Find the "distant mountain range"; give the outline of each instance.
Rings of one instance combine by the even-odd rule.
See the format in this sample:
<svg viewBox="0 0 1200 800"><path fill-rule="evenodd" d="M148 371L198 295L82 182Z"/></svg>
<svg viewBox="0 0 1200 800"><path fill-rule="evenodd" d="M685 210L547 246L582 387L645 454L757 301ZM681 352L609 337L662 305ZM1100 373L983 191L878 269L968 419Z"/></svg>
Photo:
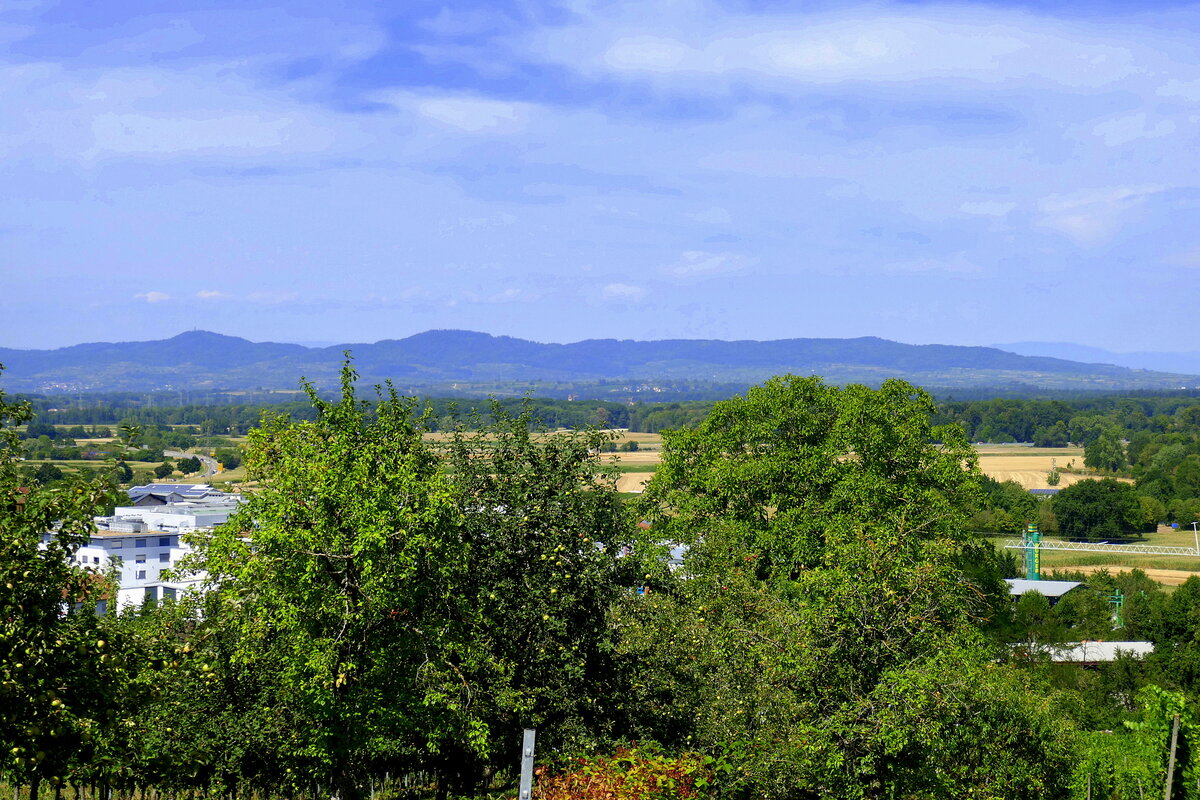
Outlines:
<svg viewBox="0 0 1200 800"><path fill-rule="evenodd" d="M1119 353L1089 346L1067 343L1035 342L1019 342L1008 344L997 344L993 347L1022 355L1050 357L1084 362L1109 364L1132 368L1184 374L1200 374L1200 352L1157 352L1143 351Z"/></svg>
<svg viewBox="0 0 1200 800"><path fill-rule="evenodd" d="M210 332L192 331L161 341L83 344L52 350L0 349L0 362L7 367L0 381L5 390L51 394L108 391L234 391L295 389L302 375L323 387L333 388L344 351L352 351L355 367L369 383L391 379L403 390L448 394L508 393L569 385L605 385L604 396L653 394L664 381L752 385L778 373L818 374L835 383L858 382L873 384L894 376L934 389L1010 387L1104 391L1171 390L1200 386L1200 366L1184 375L1037 355L1023 355L991 347L904 344L872 337L849 339L792 339L764 341L680 340L642 341L603 339L564 344L543 344L510 337L455 330L435 330L396 340L319 347L251 341Z"/></svg>

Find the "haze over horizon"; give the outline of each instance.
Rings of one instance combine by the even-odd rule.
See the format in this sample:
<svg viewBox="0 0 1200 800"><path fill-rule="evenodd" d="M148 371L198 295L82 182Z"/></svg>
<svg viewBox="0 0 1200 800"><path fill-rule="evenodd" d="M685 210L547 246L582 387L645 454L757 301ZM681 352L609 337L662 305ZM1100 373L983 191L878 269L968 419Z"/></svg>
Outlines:
<svg viewBox="0 0 1200 800"><path fill-rule="evenodd" d="M1172 2L771 3L737 2L391 4L181 0L166 10L145 0L85 4L24 0L0 5L0 133L0 260L5 276L0 347L47 349L85 342L153 340L197 327L257 341L375 342L448 327L564 344L585 339L754 339L879 337L906 343L1072 342L1118 352L1199 350L1191 321L1200 268L1198 137L1200 133L1200 5Z"/></svg>

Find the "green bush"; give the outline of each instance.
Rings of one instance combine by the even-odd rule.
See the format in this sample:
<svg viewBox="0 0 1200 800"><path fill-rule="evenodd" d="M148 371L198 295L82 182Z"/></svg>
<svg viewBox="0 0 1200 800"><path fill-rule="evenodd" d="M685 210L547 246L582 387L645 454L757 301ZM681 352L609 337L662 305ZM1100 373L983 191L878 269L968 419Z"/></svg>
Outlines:
<svg viewBox="0 0 1200 800"><path fill-rule="evenodd" d="M553 776L540 774L533 795L538 800L686 800L710 795L713 787L713 759L693 753L687 753L677 756L666 756L654 745L619 747L613 756L579 757L571 769Z"/></svg>

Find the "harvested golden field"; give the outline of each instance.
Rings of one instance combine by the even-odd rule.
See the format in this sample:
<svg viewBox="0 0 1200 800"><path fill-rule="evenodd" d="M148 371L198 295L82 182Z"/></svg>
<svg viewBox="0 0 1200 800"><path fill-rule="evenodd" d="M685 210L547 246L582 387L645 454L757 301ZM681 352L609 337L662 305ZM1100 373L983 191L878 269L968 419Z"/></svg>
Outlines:
<svg viewBox="0 0 1200 800"><path fill-rule="evenodd" d="M1142 568L1143 572L1153 581L1165 587L1175 587L1181 585L1197 573L1185 570L1152 568ZM1081 565L1064 569L1090 574L1105 570L1114 575L1123 572L1129 572L1135 567L1128 564L1107 564L1103 565ZM1053 574L1043 576L1052 578Z"/></svg>
<svg viewBox="0 0 1200 800"><path fill-rule="evenodd" d="M980 445L976 449L979 454L981 471L997 480L1014 480L1027 489L1038 488L1050 488L1045 478L1054 466L1064 468L1071 464L1082 469L1083 449L1076 447L1054 448L1035 448L1018 445ZM619 432L618 444L631 440L638 442L639 451L605 455L620 466L651 465L659 463L661 451L661 437L656 434L642 434ZM640 472L623 474L620 485L622 491L638 491L651 474ZM1061 473L1059 487L1064 487L1091 476L1083 474Z"/></svg>
<svg viewBox="0 0 1200 800"><path fill-rule="evenodd" d="M1019 445L980 445L976 447L982 471L997 480L1015 480L1025 488L1050 488L1045 478L1053 466L1082 468L1083 450L1078 447L1050 448L1035 448ZM653 474L652 469L661 460L662 436L656 433L638 433L618 430L613 432L615 445L620 446L628 442L637 442L638 450L634 452L604 453L603 458L625 469L618 482L620 492L639 492ZM1092 476L1084 474L1061 473L1060 488ZM433 442L444 441L448 433L426 434L426 440Z"/></svg>
<svg viewBox="0 0 1200 800"><path fill-rule="evenodd" d="M1079 447L1047 448L1037 448L1020 445L976 445L981 471L997 481L1014 480L1026 489L1051 488L1046 479L1051 469L1057 466L1060 470L1073 464L1074 468L1083 469L1083 449ZM1094 477L1095 475L1061 472L1058 489L1079 481Z"/></svg>

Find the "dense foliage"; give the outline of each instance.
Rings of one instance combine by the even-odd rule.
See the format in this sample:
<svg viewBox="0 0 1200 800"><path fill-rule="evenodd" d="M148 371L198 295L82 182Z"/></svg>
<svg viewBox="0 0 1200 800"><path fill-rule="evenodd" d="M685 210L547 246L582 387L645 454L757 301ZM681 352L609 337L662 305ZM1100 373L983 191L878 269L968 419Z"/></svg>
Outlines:
<svg viewBox="0 0 1200 800"><path fill-rule="evenodd" d="M1191 712L1200 689L1200 578L1166 594L1142 575L1098 576L1054 605L1034 592L1013 603L1000 580L1014 565L971 534L981 520L1010 527L1041 517L1077 533L1069 501L1096 491L1132 527L1154 517L1140 483L1078 482L1051 504L979 475L966 431L908 383L836 387L811 378L781 377L696 415L687 407L664 438L663 465L636 506L623 503L598 455L612 440L597 430L534 434L539 406L498 403L464 418L449 405L428 411L384 388L374 403L360 401L348 366L337 398L324 398L309 386L303 414L269 413L252 432L244 463L260 487L240 515L200 544L195 565L207 571L206 593L99 617L90 606L109 595L102 576L71 564L71 552L90 534L90 514L107 503L109 482L32 481L17 464L29 441L14 433L31 411L0 399L4 438L0 473L0 568L6 582L0 631L0 779L36 790L39 781L218 795L356 798L376 790L478 797L489 787L511 790L521 727L538 727L542 797L884 798L1153 796L1162 792L1170 733L1179 715L1175 797L1194 797L1200 731ZM1086 638L1147 638L1156 654L1088 669L1052 663L1049 648ZM1159 479L1173 482L1190 454L1182 407L1164 445L1124 434L1115 439L1133 465L1180 445L1158 461ZM113 431L128 452L157 439L159 421L129 417ZM681 571L666 569L666 550L689 546ZM1110 602L1119 589L1125 604L1118 622ZM1092 429L1066 420L1068 434Z"/></svg>

